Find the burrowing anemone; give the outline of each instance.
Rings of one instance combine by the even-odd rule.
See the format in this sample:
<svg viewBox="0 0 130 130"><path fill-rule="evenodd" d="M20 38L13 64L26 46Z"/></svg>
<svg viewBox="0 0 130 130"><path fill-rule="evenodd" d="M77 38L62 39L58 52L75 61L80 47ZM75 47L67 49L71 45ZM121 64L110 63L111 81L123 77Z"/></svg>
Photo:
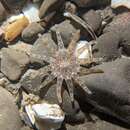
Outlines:
<svg viewBox="0 0 130 130"><path fill-rule="evenodd" d="M73 102L74 104L74 83L76 83L81 87L89 94L93 94L92 93L86 85L81 79L80 76L89 74L94 73L100 73L103 71L99 70L89 69L82 66L81 65L80 61L76 55L76 50L77 44L80 38L80 31L78 30L73 36L70 43L69 44L68 48L65 48L64 44L61 37L60 32L56 31L57 45L57 50L51 58L50 56L48 61L48 57L44 56L37 56L46 62L48 63L44 68L44 75L42 75L43 77L47 75L47 76L41 85L40 88L42 88L46 86L51 82L56 79L56 91L58 100L61 105L62 103L62 96L63 82L64 80L67 86L67 90L70 96L72 104ZM37 57L36 55L33 57Z"/></svg>

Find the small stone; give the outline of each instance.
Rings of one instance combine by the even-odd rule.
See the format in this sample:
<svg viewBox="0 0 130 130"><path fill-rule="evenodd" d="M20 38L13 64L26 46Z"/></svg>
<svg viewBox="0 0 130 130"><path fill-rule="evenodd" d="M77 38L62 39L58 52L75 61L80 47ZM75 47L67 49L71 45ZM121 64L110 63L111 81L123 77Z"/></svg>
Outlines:
<svg viewBox="0 0 130 130"><path fill-rule="evenodd" d="M77 11L77 6L73 3L69 1L68 0L65 4L65 11L69 12L73 14L75 14Z"/></svg>
<svg viewBox="0 0 130 130"><path fill-rule="evenodd" d="M5 9L1 3L0 1L0 22L6 19L7 13Z"/></svg>
<svg viewBox="0 0 130 130"><path fill-rule="evenodd" d="M76 31L75 27L71 24L69 20L64 20L66 21L61 22L63 23L57 24L51 28L51 31L54 32L57 30L61 33L61 36L65 45L65 47L66 45L67 47L70 42L73 35L73 33L77 32Z"/></svg>
<svg viewBox="0 0 130 130"><path fill-rule="evenodd" d="M22 37L25 42L31 42L35 40L37 37L38 39L38 34L41 33L43 33L45 31L43 27L38 23L34 22L35 23L30 23L23 31L22 33Z"/></svg>
<svg viewBox="0 0 130 130"><path fill-rule="evenodd" d="M0 129L3 130L20 130L22 125L22 122L21 122L18 110L14 101L15 101L15 100L10 93L1 87L0 88Z"/></svg>
<svg viewBox="0 0 130 130"><path fill-rule="evenodd" d="M91 10L83 14L83 16L82 16L86 23L88 23L94 31L96 31L100 28L102 23L102 19L100 14L93 10Z"/></svg>
<svg viewBox="0 0 130 130"><path fill-rule="evenodd" d="M3 48L2 51L1 67L1 70L3 74L9 78L9 79L14 81L19 79L25 70L27 66L29 63L29 59L27 55L26 54L26 53L19 51L18 51L14 49L7 48Z"/></svg>
<svg viewBox="0 0 130 130"><path fill-rule="evenodd" d="M38 63L43 64L43 61L42 56L45 56L49 58L50 57L53 55L57 48L57 47L54 41L53 41L50 33L47 33L43 35L38 38L34 44L31 50L30 59L32 63Z"/></svg>

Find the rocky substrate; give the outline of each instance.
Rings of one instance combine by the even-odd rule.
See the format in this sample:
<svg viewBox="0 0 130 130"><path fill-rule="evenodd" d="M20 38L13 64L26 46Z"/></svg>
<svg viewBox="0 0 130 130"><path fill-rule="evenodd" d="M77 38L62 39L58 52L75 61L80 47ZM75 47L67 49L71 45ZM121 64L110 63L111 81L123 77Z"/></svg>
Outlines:
<svg viewBox="0 0 130 130"><path fill-rule="evenodd" d="M110 7L111 0L43 0L32 0L31 3L38 5L39 17L40 21L31 22L25 27L19 24L19 26L13 28L15 33L15 31L20 30L13 35L6 32L11 31L6 29L5 33L14 38L10 41L4 36L2 30L0 30L0 130L36 130L28 120L27 120L25 112L22 105L23 97L23 92L28 95L32 94L40 99L40 101L45 100L53 104L59 104L56 92L56 81L50 83L44 86L47 79L45 73L46 73L45 66L48 64L42 59L45 58L47 62L57 51L58 43L55 32L59 31L65 47L68 48L75 33L80 29L80 37L79 41L86 41L86 44L92 44L92 59L98 59L98 61L94 60L88 63L86 59L84 66L87 70L91 69L102 70L102 73L97 73L81 76L80 81L81 79L93 94L86 93L78 84L74 82L74 106L72 103L67 89L64 89L62 109L65 114L65 119L60 129L63 130L98 130L96 129L105 130L109 129L112 130L121 130L130 129L130 54L130 38L129 34L130 30L130 11L125 7L113 9ZM0 3L0 23L1 27L8 17L18 13L27 3L26 0L21 0L20 2L17 0L2 0ZM67 88L65 83L63 81L63 87ZM39 103L37 101L32 103ZM59 67L57 62L57 68ZM73 16L68 16L70 14ZM66 17L66 13L68 13Z"/></svg>

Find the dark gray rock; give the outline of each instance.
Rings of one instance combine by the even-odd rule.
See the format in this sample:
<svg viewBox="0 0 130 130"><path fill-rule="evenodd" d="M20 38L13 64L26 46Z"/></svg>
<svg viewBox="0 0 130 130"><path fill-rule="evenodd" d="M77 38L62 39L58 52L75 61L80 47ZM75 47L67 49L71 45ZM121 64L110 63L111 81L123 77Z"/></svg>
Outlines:
<svg viewBox="0 0 130 130"><path fill-rule="evenodd" d="M0 1L0 22L4 20L5 20L5 19L7 15L7 13L5 9L1 3Z"/></svg>
<svg viewBox="0 0 130 130"><path fill-rule="evenodd" d="M125 12L120 14L119 14L116 16L114 18L111 23L107 25L103 31L105 34L106 32L106 35L111 33L113 36L111 37L118 37L118 39L114 39L116 40L115 42L116 42L120 43L117 45L123 48L123 52L127 55L130 56L130 51L129 53L130 48L129 44L130 40L129 36L130 26L130 17L129 12ZM113 39L113 38L112 39L109 35L106 37L110 37L109 40L110 38L109 42L112 42L111 40ZM114 42L113 40L113 44Z"/></svg>
<svg viewBox="0 0 130 130"><path fill-rule="evenodd" d="M12 95L11 94L1 87L0 88L0 129L3 130L20 130L20 129L22 125L22 123L20 119L19 113L14 101L16 100L12 97Z"/></svg>
<svg viewBox="0 0 130 130"><path fill-rule="evenodd" d="M52 33L53 32L57 30L61 33L61 36L66 47L68 45L72 37L72 34L76 32L76 31L75 27L71 24L69 20L64 20L66 21L61 22L63 23L57 24L51 28Z"/></svg>
<svg viewBox="0 0 130 130"><path fill-rule="evenodd" d="M43 64L43 59L41 58L36 57L38 56L44 56L44 55L49 58L49 57L53 55L57 48L57 47L54 41L53 41L50 33L47 33L43 35L38 38L34 44L31 50L30 58L32 63L38 63Z"/></svg>
<svg viewBox="0 0 130 130"><path fill-rule="evenodd" d="M9 79L14 81L18 80L23 73L26 69L26 68L29 63L29 59L27 55L25 55L27 54L21 51L18 51L14 49L7 48L3 48L2 51L1 67L1 72L4 73L5 76L9 78Z"/></svg>
<svg viewBox="0 0 130 130"><path fill-rule="evenodd" d="M99 68L103 70L105 72L101 74L94 74L82 77L86 84L92 92L92 95L88 95L79 90L76 91L80 102L84 107L84 109L88 110L87 109L87 105L84 104L87 104L89 102L95 109L93 110L98 111L99 111L108 115L109 115L113 116L122 121L130 125L130 82L130 60L125 58L123 59L118 59L115 61L107 63L105 63L94 68Z"/></svg>
<svg viewBox="0 0 130 130"><path fill-rule="evenodd" d="M121 56L121 47L120 49L119 44L120 38L118 34L114 32L108 32L103 34L97 39L97 43L98 44L94 45L93 49L94 53L93 53L94 55L92 56L96 57L100 57L104 58L104 61L106 61L110 60L115 59Z"/></svg>
<svg viewBox="0 0 130 130"><path fill-rule="evenodd" d="M93 10L91 10L83 14L83 16L82 16L85 21L91 26L94 31L96 31L100 28L102 23L102 19L100 14Z"/></svg>
<svg viewBox="0 0 130 130"><path fill-rule="evenodd" d="M57 0L44 0L42 4L41 5L40 9L39 10L39 17L42 18L46 16L48 14L54 11L54 12L60 9L65 1L66 0L59 0L61 1Z"/></svg>
<svg viewBox="0 0 130 130"><path fill-rule="evenodd" d="M130 26L128 26L127 29L124 30L121 35L122 36L122 40L121 43L120 43L123 49L122 49L124 54L128 56L130 56L130 39L129 34L130 30Z"/></svg>
<svg viewBox="0 0 130 130"><path fill-rule="evenodd" d="M25 42L31 42L37 39L35 38L38 38L38 34L41 33L43 33L45 31L43 27L38 23L35 22L30 24L23 30L22 35L22 37Z"/></svg>
<svg viewBox="0 0 130 130"><path fill-rule="evenodd" d="M86 7L84 8L88 7L86 8L91 7L97 7L106 5L110 4L111 1L109 0L71 0L78 5L80 7Z"/></svg>

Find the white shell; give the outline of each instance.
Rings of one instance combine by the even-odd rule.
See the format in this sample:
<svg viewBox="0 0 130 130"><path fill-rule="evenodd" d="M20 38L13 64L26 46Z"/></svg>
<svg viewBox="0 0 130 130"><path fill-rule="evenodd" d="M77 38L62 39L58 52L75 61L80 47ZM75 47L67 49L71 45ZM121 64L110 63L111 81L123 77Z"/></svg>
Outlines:
<svg viewBox="0 0 130 130"><path fill-rule="evenodd" d="M31 105L29 105L25 107L25 110L30 120L33 125L35 124L35 120L34 113L32 109Z"/></svg>
<svg viewBox="0 0 130 130"><path fill-rule="evenodd" d="M36 116L39 118L50 122L51 121L53 123L62 123L65 117L65 116L59 105L55 104L41 103L43 104L36 104L32 106L32 109L35 113L35 117Z"/></svg>
<svg viewBox="0 0 130 130"><path fill-rule="evenodd" d="M79 41L77 45L76 51L76 55L78 58L79 59L89 59L92 54L91 45L87 42L89 41ZM84 48L84 50L80 53L79 54L78 50L82 49L80 48Z"/></svg>
<svg viewBox="0 0 130 130"><path fill-rule="evenodd" d="M112 0L111 2L111 6L112 8L116 8L122 6L126 7L126 8L130 9L130 0Z"/></svg>

